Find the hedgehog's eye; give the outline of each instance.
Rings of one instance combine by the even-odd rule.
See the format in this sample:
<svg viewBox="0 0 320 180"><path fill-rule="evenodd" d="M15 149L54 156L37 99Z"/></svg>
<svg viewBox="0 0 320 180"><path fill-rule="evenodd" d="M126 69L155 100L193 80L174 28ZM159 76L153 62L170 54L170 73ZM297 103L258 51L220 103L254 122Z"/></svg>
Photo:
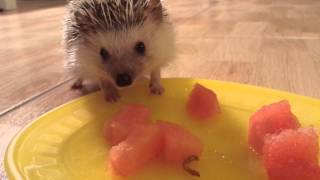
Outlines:
<svg viewBox="0 0 320 180"><path fill-rule="evenodd" d="M140 54L143 55L144 55L146 50L145 45L143 42L140 42L136 43L135 47L135 51Z"/></svg>
<svg viewBox="0 0 320 180"><path fill-rule="evenodd" d="M104 48L101 48L100 51L100 55L102 59L104 62L108 60L110 56L109 52Z"/></svg>

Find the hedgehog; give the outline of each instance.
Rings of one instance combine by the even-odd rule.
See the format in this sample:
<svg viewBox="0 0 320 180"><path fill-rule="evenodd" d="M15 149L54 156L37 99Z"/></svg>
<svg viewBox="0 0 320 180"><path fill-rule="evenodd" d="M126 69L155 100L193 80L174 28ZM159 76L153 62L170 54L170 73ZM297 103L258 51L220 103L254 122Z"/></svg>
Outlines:
<svg viewBox="0 0 320 180"><path fill-rule="evenodd" d="M73 89L81 88L84 80L90 80L96 82L99 86L108 102L116 102L120 97L119 91L124 88L129 87L142 78L149 77L149 87L151 94L160 95L164 92L164 88L161 82L161 69L169 63L174 58L175 40L174 28L168 17L168 15L160 0L71 0L66 7L66 15L64 20L63 37L63 43L65 51L65 66L76 80L72 86Z"/></svg>

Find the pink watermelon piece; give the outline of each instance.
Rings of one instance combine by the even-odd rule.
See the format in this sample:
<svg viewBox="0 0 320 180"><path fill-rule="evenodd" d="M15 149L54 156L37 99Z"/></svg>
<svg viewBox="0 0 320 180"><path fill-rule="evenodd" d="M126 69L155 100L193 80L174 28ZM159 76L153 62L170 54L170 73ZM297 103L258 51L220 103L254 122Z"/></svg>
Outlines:
<svg viewBox="0 0 320 180"><path fill-rule="evenodd" d="M270 180L320 180L320 170L318 164L318 153L319 149L318 144L318 136L313 128L305 128L303 129L293 130L291 129L285 130L278 134L270 135L266 136L266 137L263 149L263 162Z"/></svg>
<svg viewBox="0 0 320 180"><path fill-rule="evenodd" d="M134 130L130 134L127 139L121 142L117 145L112 147L110 151L109 158L109 164L115 174L122 176L128 176L136 173L143 168L149 163L155 159L159 154L163 145L163 137L161 129L157 125L151 124L148 124L136 126Z"/></svg>
<svg viewBox="0 0 320 180"><path fill-rule="evenodd" d="M290 104L284 100L279 102L265 106L260 109L251 116L249 123L248 141L250 145L257 153L261 154L264 141L265 134L271 134L278 133L285 129L296 129L300 127L300 125L295 115L291 111Z"/></svg>
<svg viewBox="0 0 320 180"><path fill-rule="evenodd" d="M203 145L200 140L199 138L198 138L190 132L183 128L175 124L167 122L160 121L156 123L161 127L163 135L163 139L164 145L163 144L162 154L165 161L182 163L185 159L191 156L191 155L200 156L203 150Z"/></svg>
<svg viewBox="0 0 320 180"><path fill-rule="evenodd" d="M199 84L196 84L193 88L192 92L191 93L187 102L186 108L189 115L195 119L204 121L209 119L214 116L220 112L220 109L218 99L215 93L211 90Z"/></svg>
<svg viewBox="0 0 320 180"><path fill-rule="evenodd" d="M148 108L143 105L136 104L132 104L126 106L121 109L112 117L110 121L109 120L105 122L104 129L104 133L107 140L111 145L115 145L124 140L125 140L130 133L134 128L136 126L140 124L150 123L150 116L151 112L149 108Z"/></svg>

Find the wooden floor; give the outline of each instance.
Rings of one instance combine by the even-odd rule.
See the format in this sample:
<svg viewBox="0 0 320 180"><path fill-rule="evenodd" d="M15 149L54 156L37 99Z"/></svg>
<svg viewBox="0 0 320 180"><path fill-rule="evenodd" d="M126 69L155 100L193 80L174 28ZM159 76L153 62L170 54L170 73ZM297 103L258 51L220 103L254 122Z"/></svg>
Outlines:
<svg viewBox="0 0 320 180"><path fill-rule="evenodd" d="M165 77L195 77L237 82L279 89L313 97L320 98L320 0L243 0L239 1L231 0L166 0L165 2L177 32L178 57L164 72ZM63 67L62 50L60 45L61 37L61 21L64 14L64 0L29 0L18 3L19 10L0 14L0 107L0 157L2 156L9 140L19 129L38 116L59 105L79 96L78 93L70 91L70 77L65 75ZM0 179L4 178L2 166L0 164Z"/></svg>

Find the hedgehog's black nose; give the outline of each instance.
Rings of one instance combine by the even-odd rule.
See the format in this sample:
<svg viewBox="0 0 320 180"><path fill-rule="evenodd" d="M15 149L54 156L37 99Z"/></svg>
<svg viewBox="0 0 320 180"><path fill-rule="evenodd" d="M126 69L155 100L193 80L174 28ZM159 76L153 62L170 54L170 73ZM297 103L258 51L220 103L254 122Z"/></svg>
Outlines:
<svg viewBox="0 0 320 180"><path fill-rule="evenodd" d="M132 79L130 75L125 73L121 74L118 74L116 78L116 83L119 87L123 87L128 86L132 84Z"/></svg>

